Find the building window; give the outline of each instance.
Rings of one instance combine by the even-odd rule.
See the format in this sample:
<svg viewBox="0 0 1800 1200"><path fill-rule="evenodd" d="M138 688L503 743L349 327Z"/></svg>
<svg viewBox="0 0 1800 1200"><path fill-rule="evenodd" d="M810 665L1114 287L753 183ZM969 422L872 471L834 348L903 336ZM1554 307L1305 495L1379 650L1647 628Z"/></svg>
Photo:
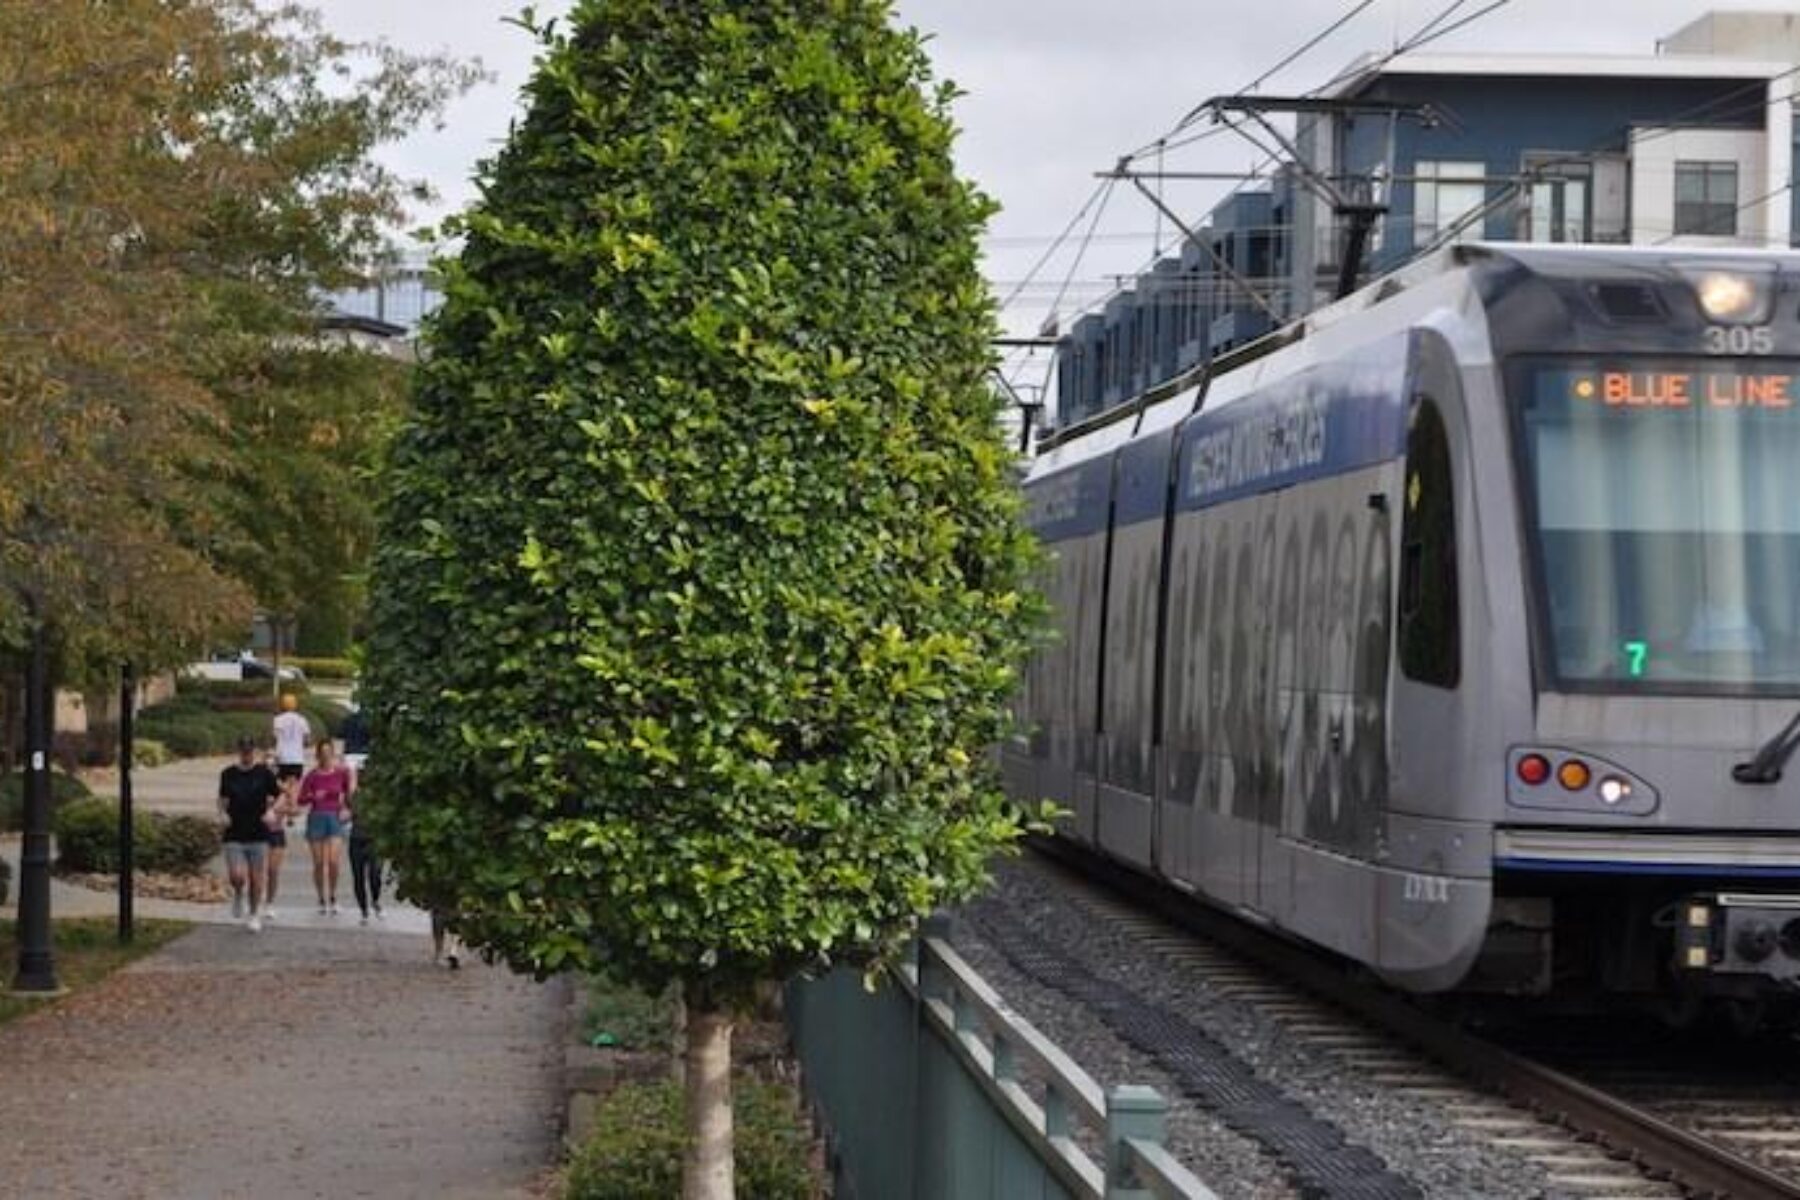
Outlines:
<svg viewBox="0 0 1800 1200"><path fill-rule="evenodd" d="M1460 643L1459 596L1451 450L1446 425L1435 401L1420 395L1412 407L1408 430L1399 605L1399 662L1406 677L1426 684L1454 690L1460 681Z"/></svg>
<svg viewBox="0 0 1800 1200"><path fill-rule="evenodd" d="M1414 165L1414 242L1417 247L1428 243L1468 214L1481 208L1486 203L1485 162L1420 160ZM1480 237L1483 232L1478 221L1471 226L1471 236Z"/></svg>
<svg viewBox="0 0 1800 1200"><path fill-rule="evenodd" d="M1738 200L1738 168L1735 162L1678 161L1675 166L1675 205L1673 234L1678 235L1735 236L1737 232Z"/></svg>

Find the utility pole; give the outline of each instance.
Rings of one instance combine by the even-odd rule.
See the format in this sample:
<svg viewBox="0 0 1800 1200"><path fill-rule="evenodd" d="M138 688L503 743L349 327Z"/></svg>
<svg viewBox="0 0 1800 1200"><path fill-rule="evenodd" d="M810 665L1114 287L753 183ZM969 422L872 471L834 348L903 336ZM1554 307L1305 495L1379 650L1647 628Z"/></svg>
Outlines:
<svg viewBox="0 0 1800 1200"><path fill-rule="evenodd" d="M50 821L51 797L50 774L54 699L49 667L48 627L37 598L30 599L28 613L32 628L26 680L26 767L18 915L18 959L12 992L33 995L54 995L61 991L55 970L50 918Z"/></svg>
<svg viewBox="0 0 1800 1200"><path fill-rule="evenodd" d="M128 663L121 668L119 749L120 791L118 846L119 852L118 939L121 944L130 944L134 937L134 841L132 773L133 769L136 686L134 668Z"/></svg>

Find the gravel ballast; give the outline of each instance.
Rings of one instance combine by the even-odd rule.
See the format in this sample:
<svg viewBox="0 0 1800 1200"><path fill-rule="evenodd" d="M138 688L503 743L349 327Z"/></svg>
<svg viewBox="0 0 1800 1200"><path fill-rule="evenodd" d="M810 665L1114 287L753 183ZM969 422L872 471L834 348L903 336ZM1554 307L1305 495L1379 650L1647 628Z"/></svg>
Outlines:
<svg viewBox="0 0 1800 1200"><path fill-rule="evenodd" d="M1019 1012L1105 1084L1140 1083L1156 1087L1171 1101L1169 1147L1220 1196L1331 1195L1257 1141L1225 1127L1220 1114L1195 1103L1175 1078L1185 1073L1179 1058L1138 1037L1121 1036L1119 1005L1181 1018L1230 1061L1227 1065L1341 1133L1347 1151L1367 1155L1415 1194L1471 1200L1532 1200L1558 1193L1540 1168L1444 1118L1440 1103L1398 1093L1368 1079L1368 1072L1302 1042L1248 1000L1212 986L1196 967L1142 944L1088 901L1059 869L1030 858L999 865L994 892L959 912L953 935L959 948ZM1066 957L1088 983L1069 990L1086 993L1086 1001L1044 981L1044 947ZM1128 994L1098 1008L1091 1002L1107 987Z"/></svg>

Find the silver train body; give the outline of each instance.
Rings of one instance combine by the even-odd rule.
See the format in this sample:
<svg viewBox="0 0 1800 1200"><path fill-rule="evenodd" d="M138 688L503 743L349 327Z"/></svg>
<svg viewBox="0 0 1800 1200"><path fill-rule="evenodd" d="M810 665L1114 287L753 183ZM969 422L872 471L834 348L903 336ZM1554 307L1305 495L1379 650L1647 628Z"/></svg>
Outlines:
<svg viewBox="0 0 1800 1200"><path fill-rule="evenodd" d="M1216 904L1348 957L1404 989L1784 1004L1800 971L1800 761L1781 778L1736 779L1748 765L1781 777L1782 733L1800 704L1800 379L1800 256L1484 245L1455 248L1340 301L1191 381L1048 439L1028 469L1026 507L1043 542L1057 635L1026 670L1019 735L1000 750L1009 791L1068 809L1063 835Z"/></svg>

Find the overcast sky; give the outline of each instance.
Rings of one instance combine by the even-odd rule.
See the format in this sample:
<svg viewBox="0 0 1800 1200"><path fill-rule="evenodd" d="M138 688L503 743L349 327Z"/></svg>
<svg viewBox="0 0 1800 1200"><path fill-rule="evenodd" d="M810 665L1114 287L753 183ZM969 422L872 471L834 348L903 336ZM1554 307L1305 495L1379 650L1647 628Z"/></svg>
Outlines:
<svg viewBox="0 0 1800 1200"><path fill-rule="evenodd" d="M1154 140L1200 100L1245 86L1356 4L1349 0L898 0L899 19L929 31L938 68L970 94L959 105L961 167L1004 205L987 241L989 275L1002 295L1012 292L1095 188L1094 172L1110 166L1122 153ZM336 32L360 38L381 37L407 48L479 56L497 77L455 106L445 131L421 134L389 155L402 170L432 182L450 207L469 199L472 166L502 138L531 64L530 38L500 20L519 8L512 0L314 0ZM1713 7L1698 0L1515 0L1434 44L1431 50L1651 53L1657 40ZM1367 10L1262 87L1266 93L1297 94L1328 79L1359 53L1385 51L1427 22L1453 0L1376 0ZM1074 278L1071 299L1079 303L1099 296L1110 274L1135 272L1152 254L1159 223L1150 204L1122 189L1114 197ZM1196 171L1243 171L1257 159L1252 148L1228 133L1167 157L1167 167ZM1042 319L1071 264L1073 241L1006 314L1013 329L1032 329ZM1229 184L1171 184L1168 198L1181 212L1199 217ZM538 0L540 15L567 10L566 0ZM1466 0L1455 19L1486 7L1493 0Z"/></svg>

